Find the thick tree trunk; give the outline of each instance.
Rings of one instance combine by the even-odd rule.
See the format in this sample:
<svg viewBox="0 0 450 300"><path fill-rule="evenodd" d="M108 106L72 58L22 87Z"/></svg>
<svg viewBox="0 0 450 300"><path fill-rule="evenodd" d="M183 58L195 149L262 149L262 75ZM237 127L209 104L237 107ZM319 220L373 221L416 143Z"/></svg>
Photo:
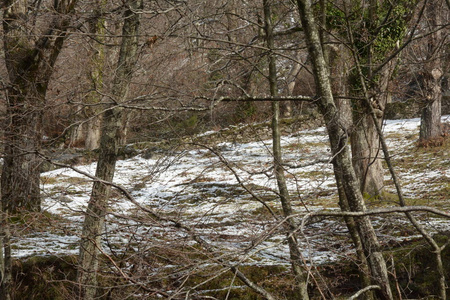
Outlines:
<svg viewBox="0 0 450 300"><path fill-rule="evenodd" d="M424 144L433 139L440 137L442 133L441 124L441 101L442 97L441 80L443 75L441 55L444 50L440 50L442 39L442 30L437 29L442 25L441 1L433 0L427 5L425 15L428 26L429 34L427 38L427 48L425 53L426 61L422 64L423 68L419 84L421 88L421 92L423 106L422 110L420 130L420 142Z"/></svg>
<svg viewBox="0 0 450 300"><path fill-rule="evenodd" d="M384 186L384 172L380 156L381 150L379 139L374 121L369 112L365 104L360 100L355 100L353 103L353 130L351 136L351 147L355 172L360 181L360 188L363 194L373 197L381 195L382 190ZM371 104L376 113L378 126L382 126L384 112L388 99L388 85L396 61L390 61L383 69L380 73L376 82L373 82L372 92L368 93L374 95Z"/></svg>
<svg viewBox="0 0 450 300"><path fill-rule="evenodd" d="M354 105L354 126L351 135L351 146L353 162L353 166L356 174L360 181L360 188L362 193L371 197L380 195L384 184L384 173L380 157L379 138L372 119L368 113L359 111L364 108L363 107L360 102ZM381 126L382 117L377 120Z"/></svg>
<svg viewBox="0 0 450 300"><path fill-rule="evenodd" d="M319 109L324 117L330 141L332 151L334 172L336 176L342 179L342 183L348 205L351 211L365 211L364 201L361 193L358 179L353 168L350 152L347 145L348 137L340 123L339 112L336 108L332 93L328 69L324 58L317 27L316 26L311 1L309 0L297 0L301 21L312 60L313 67L317 88ZM380 286L379 297L382 299L393 299L392 293L390 288L386 265L374 230L368 217L363 217L359 218L355 218L355 222L365 255L367 256L372 277L375 283Z"/></svg>
<svg viewBox="0 0 450 300"><path fill-rule="evenodd" d="M101 130L101 118L98 116L90 120L86 123L85 148L87 150L94 150L99 148L100 146Z"/></svg>
<svg viewBox="0 0 450 300"><path fill-rule="evenodd" d="M430 71L424 70L421 81L422 89L426 94L422 101L423 105L421 117L420 132L420 143L427 144L430 140L438 138L442 136L441 121L441 102L442 94L440 84L442 73L439 68L435 68Z"/></svg>
<svg viewBox="0 0 450 300"><path fill-rule="evenodd" d="M72 1L61 3L54 1L54 8L55 14L51 19L47 29L44 34L36 39L30 38L30 31L32 27L27 16L31 15L27 1L23 0L16 1L10 0L2 4L9 8L4 11L3 22L3 39L5 54L5 62L9 77L10 84L7 97L7 124L5 124L5 152L4 167L2 171L2 200L6 208L12 213L21 210L40 211L39 172L40 161L37 153L40 149L42 136L41 127L41 120L44 109L47 87L53 71L53 67L60 52L67 33L68 20L66 16L72 12L76 1Z"/></svg>
<svg viewBox="0 0 450 300"><path fill-rule="evenodd" d="M87 97L84 102L89 105L95 104L101 102L101 93L98 93L103 89L105 54L105 48L104 43L105 41L106 21L103 15L103 12L106 6L107 2L106 0L96 0L96 11L97 19L91 26L90 31L95 37L95 39L92 51L93 51L91 76L91 83L93 90ZM99 110L96 106L90 106L85 109L86 116L90 118L86 124L85 129L86 129L85 136L85 149L90 150L98 149L100 146L101 117L98 116Z"/></svg>
<svg viewBox="0 0 450 300"><path fill-rule="evenodd" d="M379 137L377 133L375 124L364 104L358 99L353 102L353 123L354 127L351 137L351 142L353 158L353 164L356 174L360 181L360 186L362 193L372 197L380 196L384 184L384 173L380 157ZM365 68L367 77L363 79L358 78L352 85L356 85L358 95L360 92L360 86L361 80L366 81L371 88L370 94L373 95L371 100L373 108L377 111L377 122L381 126L384 112L388 97L387 91L389 81L392 76L392 72L395 65L395 59L390 61L380 72L376 74L377 78L374 77L374 67L378 60L376 51L375 42L370 42L359 53L363 58L366 63ZM372 39L381 34L377 30L378 19L379 0L369 0L367 9L368 13L368 18L363 24L361 29L366 30Z"/></svg>
<svg viewBox="0 0 450 300"><path fill-rule="evenodd" d="M77 278L79 289L81 299L94 299L97 291L97 275L99 264L99 255L101 248L101 239L107 210L110 191L110 185L103 183L104 181L108 182L112 182L115 170L115 165L123 129L123 110L117 107L105 111L103 118L103 123L101 135L99 160L96 171L96 177L102 180L94 183L92 192L85 216L82 238L80 244L79 267ZM140 23L140 15L139 11L142 7L142 0L135 0L127 3L127 9L124 16L124 22L122 32L122 40L116 72L116 77L114 78L112 94L117 97L116 102L123 102L127 95L134 68L136 62L138 46L138 31Z"/></svg>
<svg viewBox="0 0 450 300"><path fill-rule="evenodd" d="M23 211L39 211L41 202L40 193L40 160L38 153L41 147L42 133L41 122L45 104L45 98L48 84L53 72L53 67L60 52L67 33L68 21L67 17L73 10L76 0L62 3L58 1L53 1L55 14L49 19L48 26L42 35L34 38L35 32L30 21L33 14L26 0L10 0L2 2L2 8L6 8L3 15L3 45L6 68L8 72L9 82L7 93L6 123L4 124L4 158L1 179L1 202L2 228L0 235L2 250L0 260L0 299L7 300L11 299L11 254L9 224L8 215ZM34 9L42 9L39 4Z"/></svg>
<svg viewBox="0 0 450 300"><path fill-rule="evenodd" d="M28 91L26 96L18 94L17 90L11 89L8 94L7 123L4 128L5 132L4 160L1 181L1 192L3 205L5 209L12 213L16 213L22 211L40 211L41 198L40 197L40 167L41 161L36 152L40 150L42 137L41 126L41 122L43 99L43 95L31 95ZM33 107L30 112L30 105Z"/></svg>
<svg viewBox="0 0 450 300"><path fill-rule="evenodd" d="M353 103L353 130L351 136L351 146L353 158L353 164L356 174L360 181L360 188L363 194L370 196L379 196L384 186L384 172L380 156L381 150L379 139L374 121L364 103L356 99ZM384 112L388 99L388 85L396 61L392 61L384 67L375 83L371 93L374 97L371 102L372 107L376 113L378 126L382 126Z"/></svg>
<svg viewBox="0 0 450 300"><path fill-rule="evenodd" d="M277 182L284 217L288 217L293 214L291 205L290 196L287 187L284 173L281 145L281 133L279 125L279 121L280 109L279 102L272 102L272 136L273 144L274 170ZM295 277L296 291L296 299L303 300L309 299L307 288L307 275L302 262L302 257L296 237L293 233L296 227L293 219L289 217L287 226L288 230L287 234L292 270ZM268 0L263 0L264 12L264 21L267 45L270 50L274 49L273 29L272 20L271 5ZM270 94L274 97L278 95L276 64L276 59L270 51L268 58L269 62L269 82Z"/></svg>

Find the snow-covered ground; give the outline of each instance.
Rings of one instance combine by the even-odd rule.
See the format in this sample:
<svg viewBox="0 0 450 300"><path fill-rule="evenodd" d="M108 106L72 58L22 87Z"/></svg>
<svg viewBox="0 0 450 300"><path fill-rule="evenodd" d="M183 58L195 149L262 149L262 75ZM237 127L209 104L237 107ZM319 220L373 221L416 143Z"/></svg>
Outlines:
<svg viewBox="0 0 450 300"><path fill-rule="evenodd" d="M147 159L141 155L117 162L114 182L129 190L139 207L117 192L113 194L104 243L126 244L132 241L162 243L187 238L188 233L173 226L168 222L160 222L149 217L141 208L145 208L185 223L213 245L238 253L243 263L288 263L288 252L283 232L278 223L264 208L262 204L251 196L246 189L250 190L275 211L281 208L276 198L276 184L271 166L271 140L244 143L221 142L213 147L220 157L205 147L194 147L180 148L164 155L158 153ZM43 211L51 213L48 222L43 231L25 230L17 232L13 240L13 256L77 254L83 216L90 194L93 180L70 168L62 168L42 174ZM288 184L296 213L325 209L337 209L337 199L326 133L324 128L296 132L282 139ZM407 168L399 164L397 169L407 197L420 200L422 196L433 197L433 190L439 191L450 184L450 157L447 149L420 158L421 165L440 161L439 168L414 167L415 160ZM345 229L342 223L332 219L321 219L309 225L305 231L306 237L300 240L305 259L318 263L335 260L346 256L351 249L347 242L340 242L345 236ZM403 161L417 156L415 144L417 138L419 119L386 121L384 128L394 161ZM449 229L450 220L436 220L429 218L422 220L428 227L436 230ZM380 239L392 239L391 232L385 232L383 226L387 219L374 218L380 229ZM79 170L94 175L96 163L74 166ZM449 195L441 196L439 208L448 209ZM393 187L389 185L390 176L386 173L387 191L393 191ZM450 122L450 116L443 116L443 122ZM52 220L52 215L59 216L58 220Z"/></svg>

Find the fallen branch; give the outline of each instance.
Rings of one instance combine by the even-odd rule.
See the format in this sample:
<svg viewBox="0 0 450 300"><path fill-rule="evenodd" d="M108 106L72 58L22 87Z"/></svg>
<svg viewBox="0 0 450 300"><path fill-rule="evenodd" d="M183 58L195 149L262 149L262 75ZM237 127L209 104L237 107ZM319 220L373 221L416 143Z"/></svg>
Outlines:
<svg viewBox="0 0 450 300"><path fill-rule="evenodd" d="M379 289L381 288L377 285L372 285L368 286L360 290L356 293L347 299L347 300L351 300L355 299L367 291L371 290L372 289Z"/></svg>
<svg viewBox="0 0 450 300"><path fill-rule="evenodd" d="M402 213L416 211L429 212L450 219L450 213L445 212L432 207L422 206L404 206L400 207L394 207L380 208L371 210L354 212L348 211L333 212L329 211L323 211L311 212L304 215L300 226L302 231L307 221L311 218L315 216L346 217L344 216L353 217L359 217L375 215L393 213ZM296 216L297 217L301 216L298 213Z"/></svg>

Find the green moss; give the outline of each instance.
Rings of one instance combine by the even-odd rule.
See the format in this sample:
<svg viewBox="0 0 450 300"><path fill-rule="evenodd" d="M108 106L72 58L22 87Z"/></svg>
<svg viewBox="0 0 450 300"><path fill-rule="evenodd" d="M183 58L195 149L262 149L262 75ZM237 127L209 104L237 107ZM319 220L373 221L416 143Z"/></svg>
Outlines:
<svg viewBox="0 0 450 300"><path fill-rule="evenodd" d="M26 225L26 230L38 230L56 221L65 220L61 216L51 213L47 211L41 212L33 212L17 213L9 216L9 220L10 224L17 225Z"/></svg>
<svg viewBox="0 0 450 300"><path fill-rule="evenodd" d="M239 103L239 104L236 109L236 121L239 122L246 122L246 121L257 113L257 109L254 103L252 102L242 102L244 103Z"/></svg>
<svg viewBox="0 0 450 300"><path fill-rule="evenodd" d="M45 185L45 184L49 185L50 184L56 184L58 181L59 180L55 177L53 177L41 176L40 181L41 179L41 183Z"/></svg>
<svg viewBox="0 0 450 300"><path fill-rule="evenodd" d="M387 255L393 257L395 262L395 270L399 286L405 295L402 296L409 298L420 298L427 297L428 300L431 295L437 295L438 291L437 287L438 277L434 255L428 245L423 240L410 243L397 250L390 251ZM450 275L450 248L446 247L442 253L442 259L447 279ZM450 232L445 233L434 236L435 240L442 246L450 239Z"/></svg>
<svg viewBox="0 0 450 300"><path fill-rule="evenodd" d="M73 280L75 280L76 272L75 263L76 259L75 256L66 256L62 257L52 256L34 256L24 260L15 260L13 267L13 275L14 281L12 295L12 299L22 299L45 300L49 299L56 300L62 300L69 299L72 294L73 286Z"/></svg>
<svg viewBox="0 0 450 300"><path fill-rule="evenodd" d="M227 299L242 300L255 300L264 299L246 286L237 278L235 278L233 272L226 272L214 278L210 275L215 273L214 270L205 270L189 278L186 283L189 286L197 286L204 291L203 295L207 295L219 299L225 299L229 295ZM275 295L279 295L279 299L292 299L293 291L293 281L289 271L283 266L271 265L273 266L242 266L237 269L243 273L252 281L262 286Z"/></svg>

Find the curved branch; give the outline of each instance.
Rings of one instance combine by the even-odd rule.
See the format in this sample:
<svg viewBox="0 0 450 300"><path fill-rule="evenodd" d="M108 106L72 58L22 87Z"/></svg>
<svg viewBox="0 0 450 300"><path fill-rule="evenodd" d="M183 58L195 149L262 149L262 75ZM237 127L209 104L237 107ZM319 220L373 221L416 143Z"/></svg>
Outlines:
<svg viewBox="0 0 450 300"><path fill-rule="evenodd" d="M377 285L372 285L368 286L360 290L356 293L347 299L348 300L352 300L357 298L361 295L367 291L374 289L379 289L381 288Z"/></svg>
<svg viewBox="0 0 450 300"><path fill-rule="evenodd" d="M380 208L371 210L363 211L345 211L339 212L323 211L311 212L305 215L303 218L300 226L302 231L307 221L311 218L315 216L327 216L342 217L346 216L351 217L360 217L367 216L384 214L393 213L405 213L415 211L429 212L450 219L450 213L439 210L435 208L424 206L404 206L400 207L396 207ZM297 217L300 215L296 215Z"/></svg>

